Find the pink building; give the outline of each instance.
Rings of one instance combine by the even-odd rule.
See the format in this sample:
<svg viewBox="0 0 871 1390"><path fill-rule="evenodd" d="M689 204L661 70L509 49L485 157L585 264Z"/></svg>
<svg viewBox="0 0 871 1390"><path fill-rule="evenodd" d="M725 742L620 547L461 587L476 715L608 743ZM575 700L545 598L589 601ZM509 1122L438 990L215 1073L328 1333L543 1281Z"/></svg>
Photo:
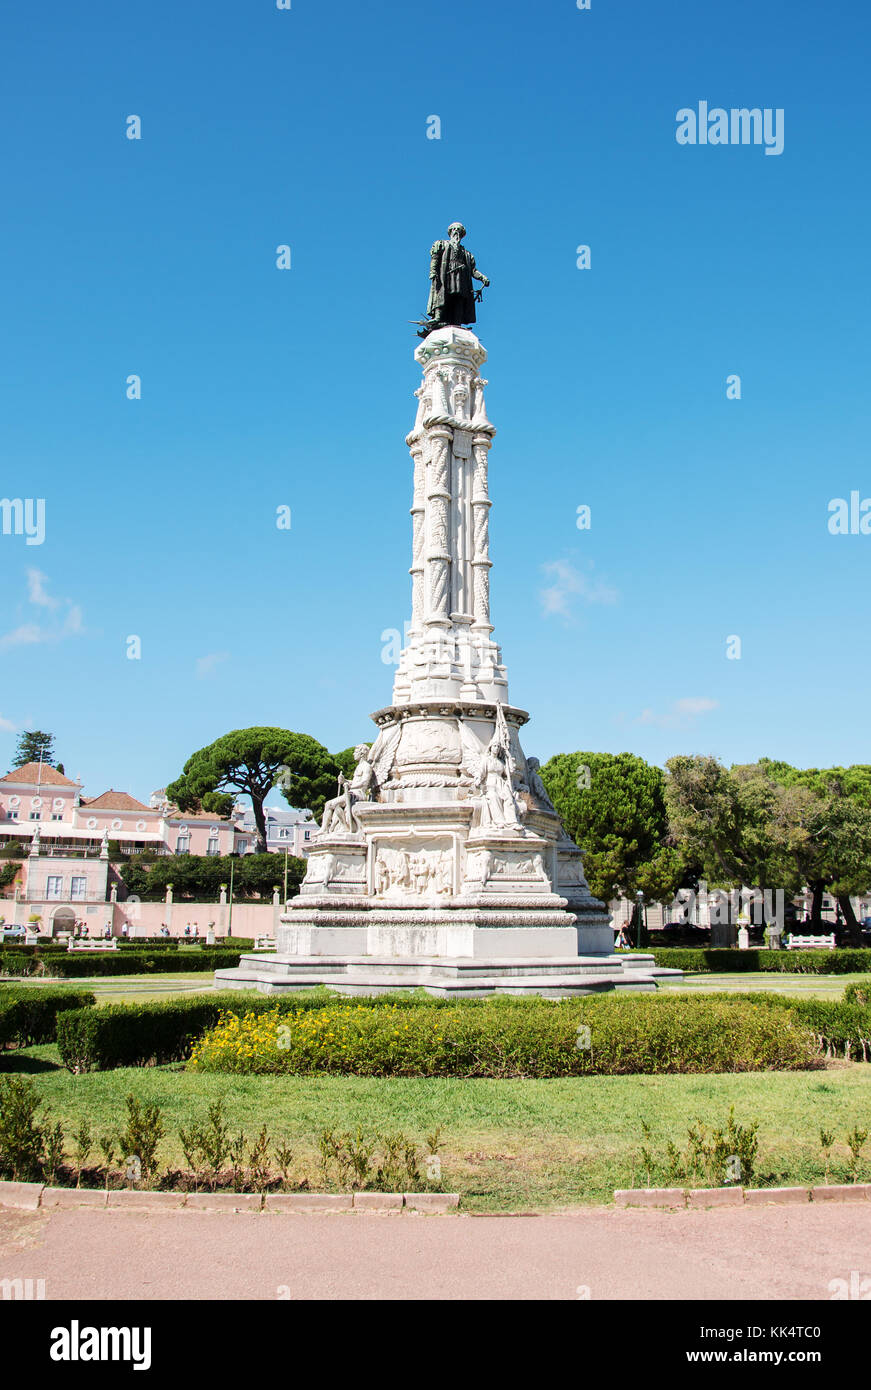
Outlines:
<svg viewBox="0 0 871 1390"><path fill-rule="evenodd" d="M82 922L92 937L119 929L110 858L116 858L148 850L158 854L229 855L250 849L250 834L238 825L239 816L227 820L208 814L182 814L158 793L148 806L126 793L109 790L94 798L83 797L81 785L46 764L29 763L0 777L0 847L15 842L28 850L15 886L7 891L14 901L10 922L24 926L32 919L37 930L53 934Z"/></svg>
<svg viewBox="0 0 871 1390"><path fill-rule="evenodd" d="M148 806L125 793L111 789L94 798L84 798L81 786L45 764L29 763L0 777L0 844L15 841L29 845L38 826L43 854L67 851L98 855L105 835L125 856L148 849L159 854L225 855L249 849L250 836L238 826L237 819L223 819L210 814L184 814L157 793Z"/></svg>

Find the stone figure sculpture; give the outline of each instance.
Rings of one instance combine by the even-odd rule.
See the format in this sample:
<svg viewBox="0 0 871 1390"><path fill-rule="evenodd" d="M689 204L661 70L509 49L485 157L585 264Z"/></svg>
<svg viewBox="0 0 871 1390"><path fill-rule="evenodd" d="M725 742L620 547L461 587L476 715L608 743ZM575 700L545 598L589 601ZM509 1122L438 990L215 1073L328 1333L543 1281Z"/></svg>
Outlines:
<svg viewBox="0 0 871 1390"><path fill-rule="evenodd" d="M476 322L475 302L480 293L476 294L472 281L476 280L486 287L491 283L488 278L477 270L475 258L461 243L467 231L461 223L455 222L448 228L449 240L436 240L431 249L430 276L431 285L427 310L428 320L427 333L445 325L460 326Z"/></svg>
<svg viewBox="0 0 871 1390"><path fill-rule="evenodd" d="M352 779L348 781L340 771L338 780L339 794L325 804L321 828L321 834L341 832L356 833L359 829L354 813L355 802L371 800L375 793L375 773L369 758L370 751L368 745L362 744L354 748L354 756L357 765Z"/></svg>
<svg viewBox="0 0 871 1390"><path fill-rule="evenodd" d="M555 807L547 792L539 773L540 761L537 757L526 757L527 779L530 792L537 802L551 813L557 814Z"/></svg>

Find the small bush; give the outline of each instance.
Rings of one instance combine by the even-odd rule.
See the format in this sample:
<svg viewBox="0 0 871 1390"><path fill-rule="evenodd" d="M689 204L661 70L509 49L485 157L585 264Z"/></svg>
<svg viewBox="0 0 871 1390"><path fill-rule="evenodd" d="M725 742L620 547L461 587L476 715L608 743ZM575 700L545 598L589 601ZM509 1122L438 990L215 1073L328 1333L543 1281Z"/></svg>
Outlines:
<svg viewBox="0 0 871 1390"><path fill-rule="evenodd" d="M844 1002L866 1007L871 1006L871 976L866 980L861 980L846 986L844 993Z"/></svg>
<svg viewBox="0 0 871 1390"><path fill-rule="evenodd" d="M686 973L713 973L758 972L811 974L847 974L871 970L871 949L807 950L788 951L762 950L675 948L662 947L651 950L657 966L682 970Z"/></svg>
<svg viewBox="0 0 871 1390"><path fill-rule="evenodd" d="M95 1005L95 995L89 991L58 988L40 990L10 987L0 988L0 1045L30 1046L55 1041L58 1015L66 1010L79 1010Z"/></svg>
<svg viewBox="0 0 871 1390"><path fill-rule="evenodd" d="M241 955L238 951L208 949L187 952L183 955L176 951L114 951L104 955L70 952L60 956L46 957L43 962L45 974L53 977L70 978L161 973L177 973L181 970L206 972L237 966Z"/></svg>
<svg viewBox="0 0 871 1390"><path fill-rule="evenodd" d="M656 998L640 997L592 997L562 1002L504 999L488 1002L476 1009L453 1005L443 1009L374 1009L356 1004L332 1004L289 1019L277 1009L225 1016L194 1048L189 1066L194 1070L248 1073L328 1073L389 1076L533 1077L674 1072L697 1073L809 1068L818 1064L815 1038L790 1012L766 1003L676 996Z"/></svg>
<svg viewBox="0 0 871 1390"><path fill-rule="evenodd" d="M241 1014L271 1012L298 1014L323 1008L326 994L301 998L294 995L277 1000L254 992L224 991L211 994L152 1003L107 1005L62 1018L58 1022L57 1041L62 1061L69 1070L77 1073L101 1069L167 1063L187 1059L195 1041L218 1022L223 1013ZM408 995L400 1001L390 1000L391 1005L406 1008L426 1005L438 1007L439 1003L424 996ZM387 1002L382 996L361 1001L362 1006L372 1009L383 1008Z"/></svg>
<svg viewBox="0 0 871 1390"><path fill-rule="evenodd" d="M58 1137L56 1129L37 1117L42 1103L32 1082L22 1077L10 1077L0 1081L0 1175L11 1177L13 1181L37 1180L43 1176L42 1164L48 1147L55 1166L57 1161Z"/></svg>

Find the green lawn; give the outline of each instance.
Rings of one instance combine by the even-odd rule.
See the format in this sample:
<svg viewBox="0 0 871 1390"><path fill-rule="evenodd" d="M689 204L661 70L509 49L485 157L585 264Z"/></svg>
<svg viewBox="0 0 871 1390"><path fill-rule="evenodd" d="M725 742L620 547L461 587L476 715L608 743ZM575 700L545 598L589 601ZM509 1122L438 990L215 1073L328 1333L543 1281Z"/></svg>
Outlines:
<svg viewBox="0 0 871 1390"><path fill-rule="evenodd" d="M165 975L108 976L69 979L46 977L36 979L27 977L8 981L18 987L80 989L93 993L99 1003L146 1002L152 1000L165 1000L174 996L212 990L214 985L213 974L199 971Z"/></svg>
<svg viewBox="0 0 871 1390"><path fill-rule="evenodd" d="M867 973L822 975L802 974L781 974L773 972L740 972L740 973L685 975L683 979L673 984L664 983L659 986L664 991L682 991L703 992L726 991L738 993L764 991L787 995L833 999L841 998L846 985L868 978Z"/></svg>
<svg viewBox="0 0 871 1390"><path fill-rule="evenodd" d="M673 984L664 983L659 987L664 991L712 992L717 991L744 992L767 991L803 997L840 998L847 984L868 978L867 974L814 975L802 974L789 975L763 972L687 975ZM15 984L34 988L59 986L84 989L94 992L99 1002L110 1003L166 999L177 994L208 991L213 988L213 975L205 972L181 972L177 974L79 978L68 980L43 978L14 980Z"/></svg>
<svg viewBox="0 0 871 1390"><path fill-rule="evenodd" d="M663 1154L666 1139L685 1146L687 1125L698 1117L711 1126L724 1123L731 1103L741 1124L760 1119L758 1179L769 1184L810 1183L824 1180L818 1137L821 1126L837 1132L831 1181L841 1181L847 1156L845 1134L856 1126L871 1129L871 1065L837 1063L824 1072L517 1080L393 1079L342 1077L264 1077L187 1073L180 1067L129 1069L73 1076L60 1067L54 1045L0 1054L0 1072L27 1072L68 1130L85 1114L98 1135L120 1126L126 1093L162 1107L167 1134L161 1149L162 1163L182 1164L177 1128L205 1115L206 1106L221 1097L232 1124L254 1135L265 1122L276 1141L289 1140L296 1153L292 1176L317 1187L316 1137L324 1127L404 1133L418 1141L440 1124L446 1144L442 1157L445 1188L461 1192L464 1207L472 1212L542 1210L611 1200L613 1188L645 1184L639 1156L641 1118L652 1127L655 1151ZM871 1158L860 1169L860 1180L871 1181Z"/></svg>

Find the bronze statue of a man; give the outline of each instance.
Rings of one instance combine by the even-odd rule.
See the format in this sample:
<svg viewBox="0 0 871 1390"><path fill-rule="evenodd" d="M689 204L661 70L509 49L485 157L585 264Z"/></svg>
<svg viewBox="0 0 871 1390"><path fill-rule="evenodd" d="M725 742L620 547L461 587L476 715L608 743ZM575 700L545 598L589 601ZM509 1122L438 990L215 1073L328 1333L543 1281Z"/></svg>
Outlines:
<svg viewBox="0 0 871 1390"><path fill-rule="evenodd" d="M476 322L474 279L486 286L490 284L489 279L477 270L474 256L461 244L467 229L460 223L453 223L449 229L449 240L437 240L431 248L430 278L431 286L427 310L429 322L428 331L446 325L462 326Z"/></svg>

